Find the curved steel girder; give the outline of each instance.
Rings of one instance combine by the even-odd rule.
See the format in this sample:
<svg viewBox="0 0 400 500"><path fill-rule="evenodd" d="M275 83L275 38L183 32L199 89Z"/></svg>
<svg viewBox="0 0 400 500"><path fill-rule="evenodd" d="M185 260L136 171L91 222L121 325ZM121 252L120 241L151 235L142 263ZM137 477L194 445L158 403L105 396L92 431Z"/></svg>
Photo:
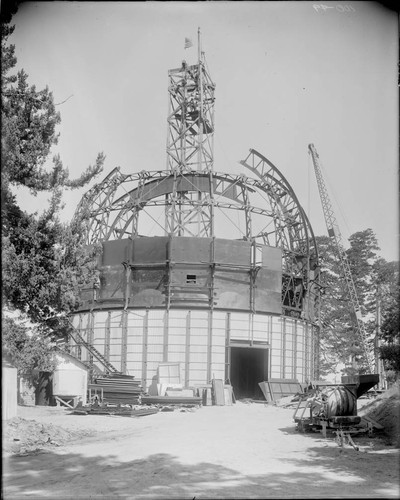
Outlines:
<svg viewBox="0 0 400 500"><path fill-rule="evenodd" d="M88 245L94 242L105 238L104 229L108 226L109 210L106 209L112 202L113 197L119 186L126 176L120 173L120 168L116 167L98 184L91 189L84 195L77 208L73 217L76 221L78 219L88 220L87 227ZM89 238L96 233L96 238Z"/></svg>
<svg viewBox="0 0 400 500"><path fill-rule="evenodd" d="M112 200L118 183L112 183L112 189L108 186L111 174L101 183L94 187L86 196L86 206L92 219L88 229L90 233L88 240L90 242L106 240L117 235L126 235L128 226L133 217L126 218L127 212L136 212L146 205L164 205L165 200L159 202L155 199L171 193L194 192L199 191L212 193L212 197L202 201L203 206L208 204L221 208L246 210L246 218L248 222L250 212L271 217L272 212L249 204L248 195L263 187L260 181L242 176L236 176L224 173L202 172L176 173L169 171L157 171L155 172L143 172L120 177L119 184L128 184L134 182L138 183L135 188L126 192L116 200ZM236 203L228 204L219 200L220 198L229 199ZM110 213L119 211L112 222L110 220ZM97 193L102 193L101 203L96 199ZM246 236L250 237L250 226L246 231Z"/></svg>
<svg viewBox="0 0 400 500"><path fill-rule="evenodd" d="M138 192L137 187L127 192L113 203L116 206L124 207L128 202L137 201L141 203L147 201L156 197L165 195L174 192L174 186L170 184L176 183L176 187L175 192L182 192L195 191L210 192L210 184L211 180L209 174L205 172L195 172L175 173L171 171L160 171L156 174L165 174L152 179L154 172L149 172L149 180L146 184L140 198L137 196ZM213 187L213 191L215 195L222 196L236 200L240 194L239 190L228 190L241 182L241 176L236 177L229 174L212 173L212 178L215 183ZM229 183L229 187L222 192L217 191L218 186L218 182L225 182ZM130 176L125 181L139 180ZM203 182L197 182L198 178ZM247 189L252 189L249 185ZM256 181L255 185L260 184Z"/></svg>
<svg viewBox="0 0 400 500"><path fill-rule="evenodd" d="M262 215L270 218L274 216L275 212L270 210L253 205L247 205L243 203L238 204L230 203L222 201L211 201L203 198L199 201L192 200L186 199L187 203L186 204L187 206L198 207L207 207L211 205L217 208L233 210L246 211L259 215ZM165 206L166 204L165 199L155 199L147 201L144 205L139 207L139 209L143 209L149 207ZM108 210L110 213L119 210L119 208L112 208ZM132 207L129 207L129 210L132 210ZM183 200L180 198L181 204Z"/></svg>
<svg viewBox="0 0 400 500"><path fill-rule="evenodd" d="M283 263L284 277L282 285L282 303L297 308L301 308L302 298L302 293L294 293L298 287L297 279L300 278L308 289L310 277L309 271L311 251L317 259L317 249L313 232L308 219L288 181L278 169L266 158L252 148L247 158L240 163L260 178L269 188L273 207L276 211L275 228L279 246L283 247Z"/></svg>
<svg viewBox="0 0 400 500"><path fill-rule="evenodd" d="M127 208L125 212L120 212L117 218L108 231L108 239L114 236L120 239L131 235L131 233L128 229L138 212L148 207L164 206L166 205L165 200L159 199L154 200L150 200L142 207ZM212 203L213 207L228 210L233 210L244 211L246 215L247 231L246 237L251 239L251 218L250 213L272 218L273 212L269 210L247 204L236 204L216 201ZM202 200L195 205L198 207L210 207L212 205L205 200ZM247 221L250 217L250 222Z"/></svg>
<svg viewBox="0 0 400 500"><path fill-rule="evenodd" d="M202 200L202 206L210 205L224 209L246 210L246 236L250 237L251 230L249 221L251 212L268 217L270 221L267 225L271 224L271 218L275 217L273 221L275 232L279 234L275 245L281 246L285 256L298 254L307 249L300 242L307 243L307 229L314 239L308 220L305 216L291 187L282 174L264 157L254 150L249 153L256 155L263 168L262 173L254 167L249 169L256 173L260 180L241 175L235 176L227 173L199 172L180 173L169 171L141 172L124 176L119 173L119 169L114 169L105 179L86 194L76 212L82 210L83 204L92 217L88 242L102 241L114 237L120 238L132 234L126 230L144 206L161 206L166 204L165 200L157 199L164 195L194 191L212 192L212 196ZM253 193L260 190L266 194L273 210L268 210L251 205L248 198L249 193ZM126 184L137 181L138 185L113 202L117 187L121 184ZM110 222L110 213L119 212ZM227 198L236 203L226 203ZM303 237L302 232L305 226L306 232ZM264 163L269 166L266 172ZM262 236L259 234L252 237Z"/></svg>
<svg viewBox="0 0 400 500"><path fill-rule="evenodd" d="M251 149L247 159L239 162L258 176L264 183L270 187L272 198L276 207L279 212L277 215L283 218L283 227L288 229L290 238L289 245L282 240L283 245L292 251L295 249L299 252L303 252L308 256L310 249L310 239L314 242L313 246L316 248L314 235L310 223L293 190L286 178L283 175L269 160L260 153L253 149ZM252 165L248 165L248 159L252 156ZM258 159L257 164L255 164L254 157Z"/></svg>
<svg viewBox="0 0 400 500"><path fill-rule="evenodd" d="M292 228L298 226L306 229L305 222L303 218L302 209L294 192L287 180L275 166L266 158L254 149L250 149L250 153L246 159L240 162L244 166L257 175L270 189L270 195L276 207L278 216L283 217L285 223L285 227ZM296 240L299 241L299 238L294 238L291 231L292 240L289 244L292 248ZM258 163L254 167L254 157L258 157ZM250 157L252 157L252 166L247 162ZM265 169L265 164L268 164L268 169ZM308 245L303 249L308 251ZM303 239L307 242L307 237Z"/></svg>
<svg viewBox="0 0 400 500"><path fill-rule="evenodd" d="M114 210L120 210L109 228L106 240L117 232L120 238L129 233L127 229L134 216L128 215L140 211L145 207L166 205L166 201L160 197L171 194L202 191L211 194L210 188L215 186L213 180L219 179L228 183L231 189L226 188L221 192L216 191L217 199L210 197L200 200L180 199L180 203L195 207L215 207L225 209L231 209L244 210L246 214L246 237L251 238L250 212L271 217L273 212L259 207L251 206L248 200L248 192L254 192L253 188L244 184L242 175L236 178L231 177L214 175L209 172L194 174L181 173L169 174L167 181L162 183L157 180L155 185L149 187L149 183L144 185L140 197L138 193L138 187L130 191L116 201ZM230 204L218 201L220 197L231 199L237 204ZM201 178L205 182L198 182ZM123 203L123 209L119 208Z"/></svg>
<svg viewBox="0 0 400 500"><path fill-rule="evenodd" d="M261 161L266 163L269 167L268 178L274 179L272 175L271 177L270 170L276 173L282 181L282 183L287 187L290 192L291 196L297 205L301 213L302 218L310 238L311 246L317 251L314 232L306 214L303 209L298 200L290 184L285 177L279 170L276 166L260 153L253 149L250 149L250 153L252 153L259 157ZM265 173L262 171L256 174L264 178ZM256 173L254 167L249 169Z"/></svg>

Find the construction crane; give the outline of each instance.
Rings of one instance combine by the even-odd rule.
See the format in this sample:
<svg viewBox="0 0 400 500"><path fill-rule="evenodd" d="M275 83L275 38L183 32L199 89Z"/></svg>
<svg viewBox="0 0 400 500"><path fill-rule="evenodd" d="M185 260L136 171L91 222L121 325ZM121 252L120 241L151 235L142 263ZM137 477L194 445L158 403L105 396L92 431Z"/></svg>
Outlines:
<svg viewBox="0 0 400 500"><path fill-rule="evenodd" d="M320 196L328 234L335 247L345 280L350 300L355 316L355 327L362 346L365 361L370 373L374 372L373 368L374 366L370 351L367 345L367 336L362 316L360 304L354 282L352 276L348 259L342 243L342 239L338 224L336 220L332 206L325 184L322 174L320 163L319 156L313 144L309 144L308 148L312 158L316 177Z"/></svg>

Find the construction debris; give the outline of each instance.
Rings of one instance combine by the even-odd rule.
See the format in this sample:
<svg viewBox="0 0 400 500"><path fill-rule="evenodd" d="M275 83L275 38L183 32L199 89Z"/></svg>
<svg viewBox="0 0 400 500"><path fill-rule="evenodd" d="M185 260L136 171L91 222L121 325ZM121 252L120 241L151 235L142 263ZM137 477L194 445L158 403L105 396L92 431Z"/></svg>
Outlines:
<svg viewBox="0 0 400 500"><path fill-rule="evenodd" d="M276 400L274 404L277 406L287 408L293 407L294 408L296 407L300 399L303 398L304 393L297 393L297 394L284 397L280 398L281 399Z"/></svg>
<svg viewBox="0 0 400 500"><path fill-rule="evenodd" d="M73 441L94 435L95 431L84 429L79 430L75 429L66 429L62 427L48 423L42 423L35 420L27 419L19 417L14 417L4 422L3 431L3 452L21 455L34 454L57 447L69 444Z"/></svg>
<svg viewBox="0 0 400 500"><path fill-rule="evenodd" d="M94 404L87 406L83 406L82 404L78 404L72 411L73 414L82 415L113 415L120 416L137 417L149 415L153 414L158 413L159 409L158 407L146 408L136 407L117 405L109 405L105 403L100 403L95 402Z"/></svg>
<svg viewBox="0 0 400 500"><path fill-rule="evenodd" d="M169 406L174 405L201 405L202 401L202 397L190 396L149 396L143 395L141 398L141 403L144 405L165 405Z"/></svg>

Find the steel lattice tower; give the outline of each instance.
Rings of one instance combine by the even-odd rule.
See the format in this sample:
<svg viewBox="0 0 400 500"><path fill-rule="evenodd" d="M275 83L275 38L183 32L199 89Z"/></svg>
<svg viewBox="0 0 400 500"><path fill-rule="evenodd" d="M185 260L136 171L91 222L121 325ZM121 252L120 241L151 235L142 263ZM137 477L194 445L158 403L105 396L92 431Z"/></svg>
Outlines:
<svg viewBox="0 0 400 500"><path fill-rule="evenodd" d="M184 191L175 189L173 193L169 194L166 201L166 233L179 236L187 235L209 237L214 235L213 218L213 178L212 174L214 162L213 142L214 136L214 96L215 86L206 68L205 57L201 49L201 36L199 28L198 33L198 62L194 65L189 65L183 60L181 68L169 70L169 100L167 154L167 167L174 175L176 179L188 172L202 172L203 178L201 189ZM208 184L208 189L204 190L204 173L209 173ZM179 182L173 182L176 187ZM205 190L209 195L204 196Z"/></svg>

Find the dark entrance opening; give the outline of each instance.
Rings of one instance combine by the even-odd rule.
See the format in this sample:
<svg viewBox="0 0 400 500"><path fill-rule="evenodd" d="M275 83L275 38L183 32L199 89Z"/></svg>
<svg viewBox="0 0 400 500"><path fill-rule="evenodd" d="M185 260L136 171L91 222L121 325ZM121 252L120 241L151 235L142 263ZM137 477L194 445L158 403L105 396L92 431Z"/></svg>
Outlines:
<svg viewBox="0 0 400 500"><path fill-rule="evenodd" d="M265 399L261 390L258 384L268 379L268 349L264 349L249 347L231 347L230 379L236 399L240 399L247 398L261 400Z"/></svg>

